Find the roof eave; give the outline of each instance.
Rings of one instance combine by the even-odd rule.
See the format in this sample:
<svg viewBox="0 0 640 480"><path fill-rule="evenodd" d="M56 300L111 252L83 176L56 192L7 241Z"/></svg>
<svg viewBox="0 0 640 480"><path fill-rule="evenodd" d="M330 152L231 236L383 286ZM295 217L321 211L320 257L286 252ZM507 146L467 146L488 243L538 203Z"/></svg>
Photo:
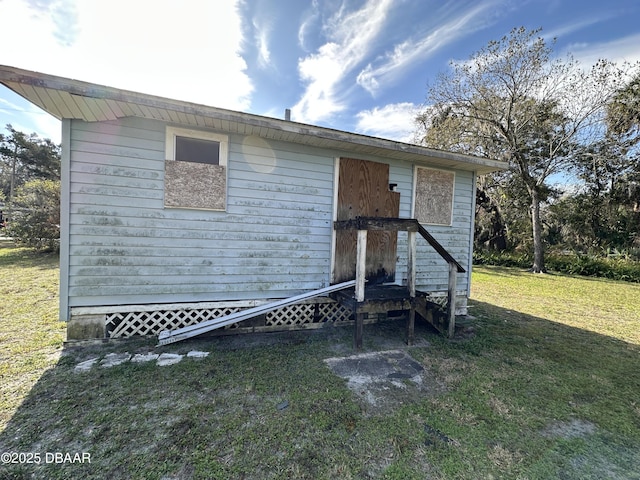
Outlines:
<svg viewBox="0 0 640 480"><path fill-rule="evenodd" d="M184 123L197 127L210 127L230 133L243 133L276 140L283 140L306 145L329 148L362 154L367 154L451 168L474 171L482 174L506 168L506 163L495 160L432 149L417 145L317 126L203 105L146 94L0 65L0 82L10 89L58 119L69 118L91 121L111 120L128 116L134 116L157 119L173 123Z"/></svg>

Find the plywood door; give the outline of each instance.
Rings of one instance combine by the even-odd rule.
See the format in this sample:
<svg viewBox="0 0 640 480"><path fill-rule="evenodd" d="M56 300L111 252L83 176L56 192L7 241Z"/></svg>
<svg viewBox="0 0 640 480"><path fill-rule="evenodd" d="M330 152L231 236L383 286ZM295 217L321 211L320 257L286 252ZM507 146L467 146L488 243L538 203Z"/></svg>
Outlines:
<svg viewBox="0 0 640 480"><path fill-rule="evenodd" d="M399 214L399 204L400 194L389 190L389 165L375 162L346 158L340 158L339 165L337 208L337 221L353 219L359 216L397 218ZM367 263L366 276L369 284L395 281L395 272L397 251L397 232L377 231L369 231L367 242ZM334 257L334 283L355 279L356 251L356 231L337 230L336 235L336 249Z"/></svg>

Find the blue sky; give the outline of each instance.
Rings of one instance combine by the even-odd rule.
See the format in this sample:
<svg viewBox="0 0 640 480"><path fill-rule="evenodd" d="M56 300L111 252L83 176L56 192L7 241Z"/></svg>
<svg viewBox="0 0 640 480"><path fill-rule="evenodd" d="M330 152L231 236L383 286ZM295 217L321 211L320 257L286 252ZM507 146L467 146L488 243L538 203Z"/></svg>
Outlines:
<svg viewBox="0 0 640 480"><path fill-rule="evenodd" d="M491 40L497 40L515 27L542 28L541 35L549 41L558 38L554 50L559 57L571 53L587 68L600 57L615 61L640 61L640 3L636 0L448 0L153 0L0 0L1 64L167 97L274 117L282 118L286 107L293 111L291 120L404 141L412 140L414 113L424 105L429 83L433 83L437 74L447 70L450 61L464 61ZM11 123L16 129L60 141L60 123L0 85L0 123Z"/></svg>

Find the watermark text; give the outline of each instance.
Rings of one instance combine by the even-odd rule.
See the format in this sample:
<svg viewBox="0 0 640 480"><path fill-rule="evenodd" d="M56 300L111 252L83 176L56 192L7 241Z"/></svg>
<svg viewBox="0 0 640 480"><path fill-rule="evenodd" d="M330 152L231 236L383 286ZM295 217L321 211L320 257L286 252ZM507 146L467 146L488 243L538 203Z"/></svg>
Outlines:
<svg viewBox="0 0 640 480"><path fill-rule="evenodd" d="M0 460L2 464L68 464L91 463L91 453L87 452L4 452L0 454Z"/></svg>

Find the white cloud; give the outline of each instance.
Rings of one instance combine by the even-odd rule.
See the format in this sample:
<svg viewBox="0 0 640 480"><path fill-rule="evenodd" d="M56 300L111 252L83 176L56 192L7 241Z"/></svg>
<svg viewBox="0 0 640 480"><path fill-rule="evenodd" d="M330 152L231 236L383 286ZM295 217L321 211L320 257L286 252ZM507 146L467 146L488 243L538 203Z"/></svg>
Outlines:
<svg viewBox="0 0 640 480"><path fill-rule="evenodd" d="M382 85L395 80L407 70L425 59L439 49L454 41L475 31L486 27L485 13L494 14L495 2L478 3L473 9L464 9L452 19L445 18L430 23L431 28L423 36L406 40L396 45L392 51L370 63L360 72L356 82L374 96Z"/></svg>
<svg viewBox="0 0 640 480"><path fill-rule="evenodd" d="M415 126L414 121L419 109L417 105L409 102L403 102L403 103L389 104L382 107L376 107L370 110L361 111L356 115L357 119L356 131L368 135L404 142L412 142L414 136Z"/></svg>
<svg viewBox="0 0 640 480"><path fill-rule="evenodd" d="M254 16L252 23L254 34L254 41L255 41L258 53L258 66L263 69L271 68L271 53L269 45L271 32L272 32L272 27L268 21L262 16L260 17Z"/></svg>
<svg viewBox="0 0 640 480"><path fill-rule="evenodd" d="M79 13L82 29L79 35L80 55L96 56L100 59L93 67L100 72L100 79L111 78L110 84L122 84L126 88L228 108L248 109L252 85L245 72L246 64L239 55L242 39L241 22L235 5L231 2L214 2L194 0L183 0L178 9L173 1L155 0L151 17L148 4L122 0L110 0L104 3L83 2Z"/></svg>
<svg viewBox="0 0 640 480"><path fill-rule="evenodd" d="M0 130L4 130L6 124L10 124L17 130L29 134L35 131L41 138L48 138L56 143L60 143L61 139L61 125L60 121L12 92L7 92L4 98L0 98L0 115L2 119Z"/></svg>
<svg viewBox="0 0 640 480"><path fill-rule="evenodd" d="M43 138L50 138L54 143L59 144L61 141L62 129L61 122L54 117L44 112L40 112L40 114L32 115L31 120L34 128L23 131L35 131Z"/></svg>
<svg viewBox="0 0 640 480"><path fill-rule="evenodd" d="M572 53L575 58L584 66L589 67L593 65L600 59L606 59L620 64L625 61L632 62L640 62L640 34L634 34L607 42L574 44L567 47L565 50Z"/></svg>
<svg viewBox="0 0 640 480"><path fill-rule="evenodd" d="M267 68L270 64L271 53L270 53L268 41L267 32L261 31L259 36L257 40L258 40L259 52L259 63L262 68Z"/></svg>
<svg viewBox="0 0 640 480"><path fill-rule="evenodd" d="M245 110L249 108L253 86L246 72L246 64L239 54L242 41L242 28L236 1L214 2L206 0L183 0L179 5L169 0L156 0L151 7L148 3L129 0L31 0L32 8L22 0L1 0L0 5L0 18L14 20L3 24L0 41L13 47L3 50L3 63L19 67L88 81L115 87L234 109ZM65 36L61 31L72 32Z"/></svg>
<svg viewBox="0 0 640 480"><path fill-rule="evenodd" d="M550 31L542 30L539 35L549 40L556 38L561 39L562 37L590 27L608 19L616 17L612 12L608 15L602 16L595 18L589 18L575 19L571 22L559 26Z"/></svg>
<svg viewBox="0 0 640 480"><path fill-rule="evenodd" d="M299 75L306 84L306 89L300 100L291 110L297 121L313 123L327 119L346 108L337 87L353 69L355 69L371 51L373 42L380 33L393 4L393 0L368 0L361 9L347 12L344 3L336 14L332 15L322 28L328 40L314 53L299 60ZM306 20L304 29L310 28Z"/></svg>
<svg viewBox="0 0 640 480"><path fill-rule="evenodd" d="M318 0L313 0L311 8L306 12L302 20L298 30L298 44L303 50L308 51L307 42L307 37L313 29L319 18L320 17L318 7Z"/></svg>

